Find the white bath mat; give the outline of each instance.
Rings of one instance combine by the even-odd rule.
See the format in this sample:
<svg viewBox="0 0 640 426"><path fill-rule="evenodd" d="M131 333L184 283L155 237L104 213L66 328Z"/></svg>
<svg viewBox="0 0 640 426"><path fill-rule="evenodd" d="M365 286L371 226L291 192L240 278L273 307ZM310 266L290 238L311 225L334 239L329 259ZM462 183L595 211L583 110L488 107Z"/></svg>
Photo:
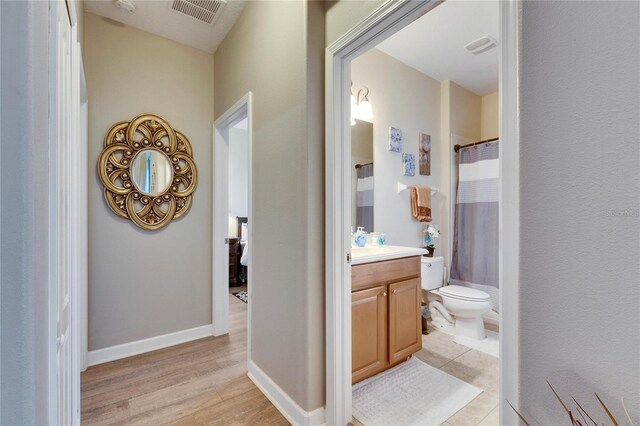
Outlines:
<svg viewBox="0 0 640 426"><path fill-rule="evenodd" d="M454 339L454 342L479 351L495 357L499 358L499 334L492 331L485 330L487 337L486 339L480 341L473 339L467 337L459 336Z"/></svg>
<svg viewBox="0 0 640 426"><path fill-rule="evenodd" d="M431 366L413 357L404 363L378 375L363 381L353 386L353 416L365 426L424 425L440 425L481 393L481 389L466 383Z"/></svg>

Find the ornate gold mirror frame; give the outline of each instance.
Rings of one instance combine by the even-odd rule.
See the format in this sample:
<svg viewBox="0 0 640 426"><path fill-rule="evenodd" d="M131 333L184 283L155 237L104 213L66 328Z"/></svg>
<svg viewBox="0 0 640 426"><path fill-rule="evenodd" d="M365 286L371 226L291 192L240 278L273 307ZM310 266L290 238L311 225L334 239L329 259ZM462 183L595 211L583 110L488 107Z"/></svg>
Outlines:
<svg viewBox="0 0 640 426"><path fill-rule="evenodd" d="M185 135L171 127L167 121L155 114L142 114L129 121L119 122L111 127L104 140L104 148L98 160L98 174L103 185L105 198L110 208L120 217L130 220L144 230L156 230L167 226L171 221L185 215L191 206L192 196L197 184L197 170L193 158L191 145ZM139 170L134 171L133 166L142 162L143 166L144 182L138 182L134 179L142 180ZM139 154L141 160L135 161Z"/></svg>

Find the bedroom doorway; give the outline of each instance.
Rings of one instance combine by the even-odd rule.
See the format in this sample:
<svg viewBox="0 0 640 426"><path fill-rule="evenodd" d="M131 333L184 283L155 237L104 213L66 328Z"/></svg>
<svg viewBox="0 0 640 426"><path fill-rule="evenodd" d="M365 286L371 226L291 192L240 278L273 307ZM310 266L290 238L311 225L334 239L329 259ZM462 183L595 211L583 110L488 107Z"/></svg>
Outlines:
<svg viewBox="0 0 640 426"><path fill-rule="evenodd" d="M228 334L244 328L246 323L247 337L247 359L250 359L250 329L251 307L250 301L251 271L249 256L251 205L251 93L248 93L214 122L214 187L213 260L213 276L212 307L214 336Z"/></svg>

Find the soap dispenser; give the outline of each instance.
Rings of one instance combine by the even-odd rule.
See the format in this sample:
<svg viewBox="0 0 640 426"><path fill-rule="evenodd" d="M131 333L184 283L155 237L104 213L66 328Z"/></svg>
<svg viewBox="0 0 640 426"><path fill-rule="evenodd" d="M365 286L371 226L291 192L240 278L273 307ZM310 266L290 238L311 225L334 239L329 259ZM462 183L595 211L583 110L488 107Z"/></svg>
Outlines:
<svg viewBox="0 0 640 426"><path fill-rule="evenodd" d="M364 229L363 227L357 227L357 230L355 235L354 242L355 246L360 247L364 247L366 244L366 239Z"/></svg>

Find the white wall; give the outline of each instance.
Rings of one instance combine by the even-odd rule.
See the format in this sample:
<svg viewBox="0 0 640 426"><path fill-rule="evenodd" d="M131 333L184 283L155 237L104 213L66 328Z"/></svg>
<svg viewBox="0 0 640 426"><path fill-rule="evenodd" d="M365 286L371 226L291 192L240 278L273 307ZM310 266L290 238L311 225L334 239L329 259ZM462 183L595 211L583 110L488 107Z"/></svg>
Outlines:
<svg viewBox="0 0 640 426"><path fill-rule="evenodd" d="M370 89L369 99L373 107L374 178L375 182L374 199L374 226L378 232L385 232L389 245L420 246L423 224L415 220L411 214L409 190L397 194L397 182L402 182L410 186L426 186L439 187L443 186L439 176L441 165L436 160L442 147L440 135L440 83L376 49L373 49L352 61L352 77L354 93L364 85ZM420 176L418 164L418 137L421 132L431 134L432 154L431 176ZM401 153L388 151L388 135L390 125L403 130L403 141ZM412 177L402 175L402 152L414 154L416 161L416 175ZM440 213L441 197L436 194L432 199L433 223L439 225L445 218ZM445 250L438 250L437 244L436 254L443 255Z"/></svg>
<svg viewBox="0 0 640 426"><path fill-rule="evenodd" d="M212 243L212 164L213 80L213 55L103 18L86 12L84 54L89 101L89 348L94 350L205 325L211 323ZM163 117L190 140L198 173L198 181L189 212L159 231L146 231L115 215L104 201L103 188L97 177L96 162L103 148L103 140L108 129L117 122L130 119L144 112L155 113Z"/></svg>
<svg viewBox="0 0 640 426"><path fill-rule="evenodd" d="M621 423L627 423L620 401L623 396L634 422L640 419L640 140L640 2L523 2L521 87L520 200L521 247L520 284L520 393L524 411L541 424L565 424L569 421L544 380L549 380L568 403L573 395L600 422L610 424L593 394L597 391Z"/></svg>
<svg viewBox="0 0 640 426"><path fill-rule="evenodd" d="M4 2L0 3L0 69L1 120L0 128L0 325L0 425L20 425L49 424L49 408L55 409L55 401L49 400L49 379L48 353L51 343L48 327L49 307L48 265L49 259L48 234L50 230L48 203L50 182L49 161L48 82L49 2Z"/></svg>
<svg viewBox="0 0 640 426"><path fill-rule="evenodd" d="M235 237L237 233L237 222L235 218L239 216L244 217L248 217L248 188L249 166L249 155L248 132L245 126L236 126L229 129L229 232L229 236Z"/></svg>

